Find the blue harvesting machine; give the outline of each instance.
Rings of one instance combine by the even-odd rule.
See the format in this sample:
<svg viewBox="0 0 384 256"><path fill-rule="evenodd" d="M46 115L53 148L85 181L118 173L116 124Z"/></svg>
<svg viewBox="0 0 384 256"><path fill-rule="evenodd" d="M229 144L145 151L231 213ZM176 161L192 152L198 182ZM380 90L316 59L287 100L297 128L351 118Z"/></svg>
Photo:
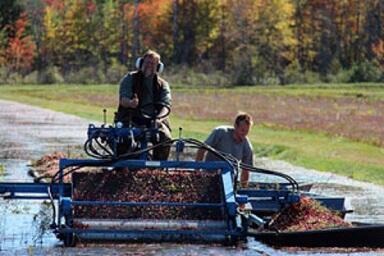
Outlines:
<svg viewBox="0 0 384 256"><path fill-rule="evenodd" d="M296 181L287 175L273 171L247 166L195 139L180 138L163 143L152 145L150 141L156 141L159 130L154 120L149 127L134 127L130 125L125 126L118 122L112 126L102 125L98 127L92 124L88 127L88 138L83 148L92 159L60 159L59 169L49 183L0 183L0 195L5 199L50 200L52 207L52 229L59 239L63 241L65 246L74 246L77 241L161 241L216 242L231 244L247 240L248 237L256 237L259 229L265 227L273 214L298 201L302 195L308 195L317 200L327 207L338 212L345 213L344 198L337 197L324 197L301 191ZM209 200L209 195L203 195L197 200L191 201L169 200L139 200L141 197L122 200L110 193L105 199L99 196L94 200L82 197L81 182L87 181L87 175L78 175L85 172L84 168L98 168L102 175L115 174L121 172L133 172L144 169L151 170L161 170L165 176L176 172L185 174L206 173L215 178L213 183L215 200ZM239 171L243 168L261 174L277 176L287 181L276 184L250 182L249 188L240 188L237 181ZM200 147L215 153L222 161L203 162L183 159L188 149ZM152 160L150 152L157 146L172 146L173 160L160 161ZM172 214L160 219L151 217L149 212L153 211L155 215L168 209L178 213L177 218L172 218ZM124 214L110 218L98 215L102 209L111 209L109 213L114 214L117 209ZM133 213L138 209L147 213L145 219ZM187 213L185 219L180 212L189 212L198 210L195 217ZM84 209L97 209L91 215L84 214ZM170 191L183 194L190 193L188 187L183 191ZM122 192L116 188L114 192L117 196ZM125 146L124 152L120 149L123 142ZM65 177L71 177L68 183ZM94 183L95 187L100 183Z"/></svg>

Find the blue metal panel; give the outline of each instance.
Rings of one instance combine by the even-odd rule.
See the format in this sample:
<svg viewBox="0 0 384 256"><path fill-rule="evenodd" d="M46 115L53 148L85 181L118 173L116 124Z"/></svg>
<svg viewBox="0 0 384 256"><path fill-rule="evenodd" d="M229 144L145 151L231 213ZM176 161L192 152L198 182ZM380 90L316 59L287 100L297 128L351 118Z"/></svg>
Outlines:
<svg viewBox="0 0 384 256"><path fill-rule="evenodd" d="M222 180L224 193L224 197L226 204L227 208L227 212L230 217L234 217L236 215L237 211L237 205L233 188L233 181L231 169L226 166L225 166L222 171Z"/></svg>
<svg viewBox="0 0 384 256"><path fill-rule="evenodd" d="M226 241L231 237L238 237L242 236L242 232L230 232L223 230L204 230L206 231L198 230L127 230L118 230L96 229L81 229L63 228L58 232L63 234L68 233L76 233L81 239L98 240L131 240L140 241L144 240L157 241L168 241L166 240L175 241L179 240L182 241L189 240L193 241L193 240L209 242L222 242Z"/></svg>
<svg viewBox="0 0 384 256"><path fill-rule="evenodd" d="M225 205L221 203L193 203L171 202L125 202L103 201L72 201L73 206L74 205L98 205L119 206L171 206L169 207L178 206L196 207L211 208L217 208L222 207Z"/></svg>
<svg viewBox="0 0 384 256"><path fill-rule="evenodd" d="M252 210L256 212L275 212L279 211L284 204L281 203L276 201L268 200L251 200L250 203L252 207Z"/></svg>
<svg viewBox="0 0 384 256"><path fill-rule="evenodd" d="M134 238L147 237L152 238L173 235L190 235L199 237L200 239L208 239L214 237L220 237L221 240L230 236L239 236L242 229L241 220L236 218L237 212L237 205L233 188L233 177L232 168L228 163L220 161L210 162L180 161L157 161L135 160L121 160L117 161L88 159L61 159L59 164L60 170L63 174L66 167L87 166L121 168L137 169L142 168L181 169L189 169L193 170L200 169L206 171L214 171L221 170L221 177L223 185L223 203L203 203L157 202L122 202L82 201L77 201L63 200L60 209L59 216L59 228L60 227L60 218L74 205L103 205L126 206L144 206L151 205L170 206L205 207L215 208L220 207L225 209L227 218L227 230L213 231L210 233L205 233L200 230L193 231L187 230L172 230L165 232L164 231L140 230L136 232L131 230L124 233L120 233L116 231L108 231L106 237L122 237L136 239ZM95 230L79 230L71 232L86 234L85 236L96 237L100 236L95 234ZM105 230L100 231L102 238L105 234ZM59 234L64 229L60 228L58 230ZM60 177L62 181L62 174Z"/></svg>
<svg viewBox="0 0 384 256"><path fill-rule="evenodd" d="M142 134L143 129L133 127L131 128L124 128L104 127L96 127L95 125L91 124L90 124L87 132L88 138L101 137L107 137L111 138L124 137L131 136L129 135L138 136Z"/></svg>
<svg viewBox="0 0 384 256"><path fill-rule="evenodd" d="M268 190L266 189L281 190L289 190L292 186L292 184L284 182L256 182L250 181L248 185L249 188L256 189L263 189Z"/></svg>
<svg viewBox="0 0 384 256"><path fill-rule="evenodd" d="M288 204L294 203L300 201L300 194L296 193L286 190L269 190L261 189L257 190L247 189L242 189L238 191L238 195L248 195L248 200L252 207L253 212L266 213L271 213L279 211Z"/></svg>
<svg viewBox="0 0 384 256"><path fill-rule="evenodd" d="M150 142L152 137L158 136L159 132L158 128L145 128L129 127L119 128L110 126L106 127L103 125L100 127L90 124L87 132L89 141L96 140L100 140L104 142L109 146L112 151L110 157L114 158L118 157L117 153L117 149L119 142L119 140L124 138L134 140L140 144L138 149L142 150L147 148L148 142ZM148 151L143 151L140 155L140 159L147 160Z"/></svg>
<svg viewBox="0 0 384 256"><path fill-rule="evenodd" d="M325 197L318 196L314 197L311 197L314 199L324 206L332 210L339 211L345 211L345 198L337 197Z"/></svg>
<svg viewBox="0 0 384 256"><path fill-rule="evenodd" d="M291 191L283 190L264 190L260 189L260 190L241 189L239 191L238 189L238 194L243 195L248 195L248 197L266 197L283 198L287 198L288 196L292 194L292 192Z"/></svg>
<svg viewBox="0 0 384 256"><path fill-rule="evenodd" d="M72 202L71 198L66 197L62 197L60 201L60 205L63 217L64 216L71 216L72 214Z"/></svg>
<svg viewBox="0 0 384 256"><path fill-rule="evenodd" d="M135 160L122 160L114 161L108 160L86 159L68 159L64 158L60 159L59 166L60 169L64 169L73 166L78 166L101 167L106 167L125 168L123 167L132 168L143 168L147 167L158 168L187 168L194 169L215 170L229 168L229 164L219 161L206 162L184 161L157 161Z"/></svg>
<svg viewBox="0 0 384 256"><path fill-rule="evenodd" d="M246 204L248 201L248 196L246 195L236 195L236 202L240 204Z"/></svg>
<svg viewBox="0 0 384 256"><path fill-rule="evenodd" d="M26 183L16 182L14 183L10 182L5 183L0 183L0 194L4 194L9 193L6 197L8 199L47 199L49 198L48 194L48 190L50 187L52 196L54 199L58 199L59 187L62 186L63 188L63 195L70 197L71 195L71 184L67 183L61 185L54 183L55 184L45 183ZM20 194L22 195L15 195Z"/></svg>

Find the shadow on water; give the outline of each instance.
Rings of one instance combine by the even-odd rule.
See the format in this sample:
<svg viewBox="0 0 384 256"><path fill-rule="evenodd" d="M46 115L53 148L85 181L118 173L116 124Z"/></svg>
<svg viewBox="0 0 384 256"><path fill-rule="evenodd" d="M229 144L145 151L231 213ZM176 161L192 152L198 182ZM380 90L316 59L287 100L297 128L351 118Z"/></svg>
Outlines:
<svg viewBox="0 0 384 256"><path fill-rule="evenodd" d="M50 219L51 221L51 209L43 201L27 200L6 200L0 199L0 229L0 254L10 253L11 254L20 248L25 248L47 246L55 246L57 241L53 234L48 230ZM29 162L23 160L7 159L2 159L0 163L4 168L6 175L0 176L0 181L12 181L31 182L32 178L27 176L27 166Z"/></svg>
<svg viewBox="0 0 384 256"><path fill-rule="evenodd" d="M377 255L378 251L356 251L352 250L336 251L321 249L304 250L284 248L280 249L272 248L251 239L245 244L234 247L227 247L219 245L163 244L84 244L74 248L64 248L60 241L56 239L49 228L52 213L49 204L45 202L32 200L21 200L7 201L0 198L0 255L147 255L306 255L310 254L329 255L344 253L351 255ZM84 143L88 122L75 117L24 105L0 100L0 120L2 124L0 128L0 182L9 181L18 181L33 182L32 178L27 175L28 167L30 160L37 159L46 153L51 153L55 150L64 151ZM355 211L350 220L366 220L384 223L383 197L384 193L380 188L375 189L367 185L343 180L341 177L339 182L329 182L329 177L315 171L294 167L282 162L277 161L263 160L262 167L283 171L302 181L310 182L315 181L320 182L314 187L315 192L350 197L350 202ZM261 180L257 175L253 175L252 180ZM188 158L193 160L193 153Z"/></svg>

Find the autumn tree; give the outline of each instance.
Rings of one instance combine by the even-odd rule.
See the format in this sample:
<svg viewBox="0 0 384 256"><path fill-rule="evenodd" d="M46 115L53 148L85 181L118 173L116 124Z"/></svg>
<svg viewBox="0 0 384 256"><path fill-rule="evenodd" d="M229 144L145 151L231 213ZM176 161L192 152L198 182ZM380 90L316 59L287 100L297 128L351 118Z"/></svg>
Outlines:
<svg viewBox="0 0 384 256"><path fill-rule="evenodd" d="M317 73L324 81L338 77L338 72L351 76L351 71L362 75L366 68L372 69L372 74L382 73L383 65L383 37L384 0L341 0L337 1L331 0L65 0L2 0L0 4L0 66L9 65L12 70L24 73L34 68L40 70L50 66L57 66L65 74L93 70L108 73L115 66L117 71L125 68L121 65L133 66L135 59L147 49L154 49L159 52L164 60L175 65L187 65L192 68L196 67L207 73L221 70L223 75L228 75L234 84L286 83L298 80L307 75L317 78ZM20 16L24 9L27 14ZM365 76L364 81L370 78Z"/></svg>
<svg viewBox="0 0 384 256"><path fill-rule="evenodd" d="M228 66L233 71L232 75L236 84L248 84L263 83L264 79L269 76L276 77L282 81L284 78L284 69L294 57L293 48L295 44L295 40L292 28L293 24L292 16L294 9L292 4L287 0L262 1L244 0L237 1L231 0L223 1L223 8L228 11L228 15L222 13L221 23L227 24L224 29L220 28L220 40L225 42L226 48L220 51L229 53Z"/></svg>
<svg viewBox="0 0 384 256"><path fill-rule="evenodd" d="M17 19L19 19L21 14L23 11L23 7L21 1L9 0L2 0L0 3L0 66L6 65L7 58L6 54L7 48L9 44L9 38L15 37L14 25Z"/></svg>
<svg viewBox="0 0 384 256"><path fill-rule="evenodd" d="M258 69L265 67L265 73L270 74L269 77L277 77L279 83L285 83L284 72L285 68L293 61L295 57L294 50L297 42L292 28L294 24L293 16L294 10L293 4L288 0L273 0L269 1L257 1L257 9L258 13L256 21L256 37L254 43L257 49L258 55L260 56ZM280 15L276 15L277 12Z"/></svg>
<svg viewBox="0 0 384 256"><path fill-rule="evenodd" d="M22 3L22 1L18 0L4 0L0 1L0 31L5 31L7 37L13 37L15 32L11 27L20 17L21 14L24 10Z"/></svg>
<svg viewBox="0 0 384 256"><path fill-rule="evenodd" d="M172 0L148 0L146 1L142 1L140 5L138 10L138 14L140 18L140 24L139 29L140 33L141 51L148 49L153 49L160 53L163 58L169 61L172 54L172 25L170 20L170 16L172 11Z"/></svg>
<svg viewBox="0 0 384 256"><path fill-rule="evenodd" d="M215 0L180 0L174 3L173 10L177 12L173 18L173 27L177 29L177 33L174 34L173 46L174 50L174 61L178 64L189 64L189 65L197 63L204 57L204 55L211 46L213 41L217 35L216 33L218 26L218 21L217 10L219 1Z"/></svg>
<svg viewBox="0 0 384 256"><path fill-rule="evenodd" d="M374 57L374 58L379 64L383 71L383 77L384 75L384 39L380 39L379 41L372 45L372 50L375 56Z"/></svg>
<svg viewBox="0 0 384 256"><path fill-rule="evenodd" d="M54 63L64 68L64 71L68 71L80 67L86 63L89 65L95 65L97 62L97 56L95 56L95 38L98 19L95 19L96 5L93 0L69 0L64 2L60 5L56 3L47 6L46 11L45 23L47 31L45 38L45 42L47 47L47 51L51 53Z"/></svg>
<svg viewBox="0 0 384 256"><path fill-rule="evenodd" d="M239 84L253 84L256 82L255 78L256 63L258 55L255 44L256 36L256 21L258 14L255 1L251 0L241 0L239 1L229 0L224 3L229 14L227 23L229 26L224 34L227 48L230 53L227 66L230 68L234 83Z"/></svg>
<svg viewBox="0 0 384 256"><path fill-rule="evenodd" d="M34 65L37 70L41 69L46 65L45 56L42 51L44 28L43 20L44 18L44 9L45 5L44 0L24 0L25 9L29 11L27 12L28 16L28 20L30 21L30 27L31 35L36 45L36 56Z"/></svg>
<svg viewBox="0 0 384 256"><path fill-rule="evenodd" d="M44 28L42 47L43 54L47 63L51 65L61 65L62 63L60 60L61 49L66 45L61 41L60 34L60 29L63 25L63 21L64 3L61 1L56 0L52 0L47 3L44 9L44 16L43 20Z"/></svg>
<svg viewBox="0 0 384 256"><path fill-rule="evenodd" d="M126 59L127 51L125 50L121 50L121 41L126 42L125 38L127 37L125 30L126 23L124 17L124 9L123 5L116 1L112 0L105 0L97 9L95 15L96 22L95 23L99 26L95 28L94 43L94 53L99 59L103 66L104 73L112 63L116 60L121 60L123 63ZM125 57L121 57L122 54ZM128 47L123 47L125 49Z"/></svg>
<svg viewBox="0 0 384 256"><path fill-rule="evenodd" d="M34 43L30 35L26 34L26 30L28 23L27 15L24 11L20 16L12 27L11 29L13 37L9 38L8 45L6 52L7 66L12 70L18 72L25 72L30 71L34 61L36 45Z"/></svg>
<svg viewBox="0 0 384 256"><path fill-rule="evenodd" d="M230 44L228 41L229 38L227 36L229 31L230 25L230 18L229 20L230 12L230 8L231 8L228 4L226 0L220 0L216 11L217 19L217 28L212 31L212 42L207 54L210 59L211 63L213 63L216 68L222 71L226 70L228 62L228 58L230 54Z"/></svg>
<svg viewBox="0 0 384 256"><path fill-rule="evenodd" d="M364 24L363 42L365 51L365 55L366 59L371 60L375 59L377 55L377 50L374 49L380 49L380 46L384 39L383 23L384 23L384 0L369 0L366 4L366 18Z"/></svg>

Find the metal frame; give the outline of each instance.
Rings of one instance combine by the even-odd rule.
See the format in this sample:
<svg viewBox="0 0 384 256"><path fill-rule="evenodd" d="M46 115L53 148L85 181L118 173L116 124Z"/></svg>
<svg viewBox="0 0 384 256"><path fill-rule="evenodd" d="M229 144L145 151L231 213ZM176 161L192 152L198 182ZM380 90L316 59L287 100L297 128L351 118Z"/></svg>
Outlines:
<svg viewBox="0 0 384 256"><path fill-rule="evenodd" d="M117 160L118 156L117 149L120 139L125 138L130 139L135 141L139 138L138 142L140 143L140 149L142 150L148 148L148 142L150 142L152 137L158 135L159 129L155 127L144 128L130 127L123 127L119 128L115 127L97 127L93 124L89 124L87 134L89 140L101 138L106 141L113 153L112 158ZM143 151L140 155L140 160L148 160L148 151Z"/></svg>
<svg viewBox="0 0 384 256"><path fill-rule="evenodd" d="M58 199L60 194L66 197L71 197L71 184L66 183L60 184L41 183L7 182L2 182L0 185L0 193L4 199L12 199L41 200L50 199L49 194L51 192L53 199ZM61 190L61 193L58 191Z"/></svg>
<svg viewBox="0 0 384 256"><path fill-rule="evenodd" d="M89 239L162 241L166 240L179 241L186 240L204 242L228 242L233 243L237 241L247 239L248 223L253 222L259 225L263 225L263 219L258 216L266 216L279 211L287 205L298 201L301 195L307 195L317 200L329 208L339 211L344 211L344 198L324 197L310 193L293 193L285 188L279 190L257 189L244 189L234 190L234 171L232 166L224 161L208 162L180 161L121 160L117 161L109 160L81 159L61 159L59 165L59 178L57 183L0 183L0 195L6 199L55 200L57 204L58 213L55 219L57 225L53 227L58 238L64 241L65 246L73 245L76 236ZM143 168L152 168L173 169L178 168L207 171L214 171L221 170L222 194L222 203L197 203L147 202L122 202L72 201L72 183L64 183L63 177L67 168L83 166L94 167L128 168L132 169ZM211 208L220 207L227 215L222 228L213 228L206 230L189 230L185 229L175 230L170 229L152 230L133 229L127 230L85 229L74 229L72 211L74 205L114 205L137 206L150 205L173 206L195 206ZM251 214L246 217L238 213L238 204L251 204Z"/></svg>
<svg viewBox="0 0 384 256"><path fill-rule="evenodd" d="M92 159L87 160L81 159L61 159L59 166L59 192L58 196L59 202L59 210L57 218L57 234L62 237L65 242L70 243L76 235L88 239L107 239L120 240L130 239L167 240L169 237L172 241L182 237L184 239L208 241L236 241L243 236L245 231L242 226L241 220L237 217L237 208L238 204L236 201L235 192L233 188L233 173L232 166L225 162L220 161L214 162L170 161L121 160L117 161L96 160ZM222 191L223 203L183 203L161 202L129 202L75 201L65 195L63 178L65 174L64 169L71 167L77 167L79 166L107 167L116 168L129 168L133 169L142 168L155 168L170 169L174 168L195 169L206 171L221 171ZM204 231L200 230L122 230L78 229L74 229L72 211L74 205L109 205L140 206L147 205L176 206L197 206L211 208L221 207L226 212L226 229Z"/></svg>

